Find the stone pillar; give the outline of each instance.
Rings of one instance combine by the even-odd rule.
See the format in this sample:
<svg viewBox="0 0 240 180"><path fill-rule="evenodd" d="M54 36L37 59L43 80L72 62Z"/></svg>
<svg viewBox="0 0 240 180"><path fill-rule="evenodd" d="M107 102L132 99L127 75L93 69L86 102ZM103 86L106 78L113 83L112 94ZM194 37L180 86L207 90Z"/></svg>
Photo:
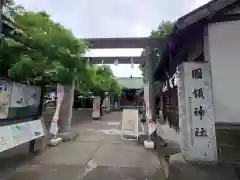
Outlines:
<svg viewBox="0 0 240 180"><path fill-rule="evenodd" d="M178 81L178 93L179 115L179 123L181 139L180 145L182 154L185 159L189 161L202 162L213 162L217 161L216 137L215 128L215 123L213 109L212 91L211 80L211 76L207 62L200 63L190 62L185 62L179 66L177 71Z"/></svg>

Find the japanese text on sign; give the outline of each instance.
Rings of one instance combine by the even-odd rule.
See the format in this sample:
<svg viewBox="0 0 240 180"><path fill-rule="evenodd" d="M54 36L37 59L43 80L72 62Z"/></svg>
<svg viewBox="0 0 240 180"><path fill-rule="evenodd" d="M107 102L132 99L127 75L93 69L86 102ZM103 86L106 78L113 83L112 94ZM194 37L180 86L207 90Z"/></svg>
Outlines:
<svg viewBox="0 0 240 180"><path fill-rule="evenodd" d="M202 70L203 69L200 68L192 70L192 78L197 79L202 79Z"/></svg>
<svg viewBox="0 0 240 180"><path fill-rule="evenodd" d="M195 116L200 116L200 120L202 120L204 115L205 115L205 109L204 111L202 106L201 105L199 109L197 108L195 108L194 113Z"/></svg>
<svg viewBox="0 0 240 180"><path fill-rule="evenodd" d="M205 128L195 128L195 136L198 137L207 137L207 132Z"/></svg>
<svg viewBox="0 0 240 180"><path fill-rule="evenodd" d="M204 99L205 97L204 98L204 93L203 88L195 89L197 88L193 89L193 94L195 98L200 98Z"/></svg>

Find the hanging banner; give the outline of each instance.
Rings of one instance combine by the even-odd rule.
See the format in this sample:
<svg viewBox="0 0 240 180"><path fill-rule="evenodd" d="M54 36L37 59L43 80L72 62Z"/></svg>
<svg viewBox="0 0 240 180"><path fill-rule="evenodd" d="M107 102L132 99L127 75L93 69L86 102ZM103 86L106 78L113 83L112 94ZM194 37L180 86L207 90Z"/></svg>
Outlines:
<svg viewBox="0 0 240 180"><path fill-rule="evenodd" d="M11 88L8 83L4 81L0 81L0 119L6 119L8 116L9 103L10 99L10 90Z"/></svg>
<svg viewBox="0 0 240 180"><path fill-rule="evenodd" d="M146 108L146 115L148 126L148 133L149 135L153 134L156 129L156 124L154 123L152 119L152 115L149 107L149 103L147 101Z"/></svg>
<svg viewBox="0 0 240 180"><path fill-rule="evenodd" d="M59 115L63 99L64 95L64 87L59 84L57 86L57 103L56 108L51 124L50 129L50 133L55 136L57 135L58 131L58 125Z"/></svg>
<svg viewBox="0 0 240 180"><path fill-rule="evenodd" d="M21 117L32 116L36 114L37 114L39 105L40 105L40 100L41 88L40 88L36 86L31 86L24 84L17 83L13 83L12 85L10 99L9 109L8 118Z"/></svg>
<svg viewBox="0 0 240 180"><path fill-rule="evenodd" d="M97 96L98 97L94 97L93 102L93 109L92 116L95 120L96 119L100 118L100 110L101 106L100 108L101 104L101 101L100 103L101 99L101 98Z"/></svg>

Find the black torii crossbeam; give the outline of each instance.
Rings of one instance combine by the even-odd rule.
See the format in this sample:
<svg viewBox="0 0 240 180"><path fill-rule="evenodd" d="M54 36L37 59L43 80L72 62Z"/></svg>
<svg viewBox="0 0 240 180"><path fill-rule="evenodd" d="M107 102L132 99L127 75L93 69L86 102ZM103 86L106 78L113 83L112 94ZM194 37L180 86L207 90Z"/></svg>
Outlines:
<svg viewBox="0 0 240 180"><path fill-rule="evenodd" d="M146 47L153 48L157 48L161 49L165 46L166 40L165 40L161 38L143 37L128 37L126 38L91 38L81 39L84 41L88 44L90 49L121 49L146 48ZM90 62L91 63L96 64L100 64L103 62L106 64L112 64L117 60L119 65L120 64L131 64L133 60L134 65L135 64L141 64L145 62L146 58L143 56L116 56L112 57L88 57Z"/></svg>

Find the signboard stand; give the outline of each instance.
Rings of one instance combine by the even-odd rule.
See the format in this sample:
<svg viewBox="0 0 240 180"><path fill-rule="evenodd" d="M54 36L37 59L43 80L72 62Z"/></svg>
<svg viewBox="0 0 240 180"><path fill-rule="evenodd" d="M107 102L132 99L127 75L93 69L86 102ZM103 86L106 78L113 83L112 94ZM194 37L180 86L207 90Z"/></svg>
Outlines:
<svg viewBox="0 0 240 180"><path fill-rule="evenodd" d="M138 138L138 125L139 119L138 108L136 107L129 108L131 107L127 108L124 108L122 114L122 137L120 138L124 139L133 140L137 140Z"/></svg>

